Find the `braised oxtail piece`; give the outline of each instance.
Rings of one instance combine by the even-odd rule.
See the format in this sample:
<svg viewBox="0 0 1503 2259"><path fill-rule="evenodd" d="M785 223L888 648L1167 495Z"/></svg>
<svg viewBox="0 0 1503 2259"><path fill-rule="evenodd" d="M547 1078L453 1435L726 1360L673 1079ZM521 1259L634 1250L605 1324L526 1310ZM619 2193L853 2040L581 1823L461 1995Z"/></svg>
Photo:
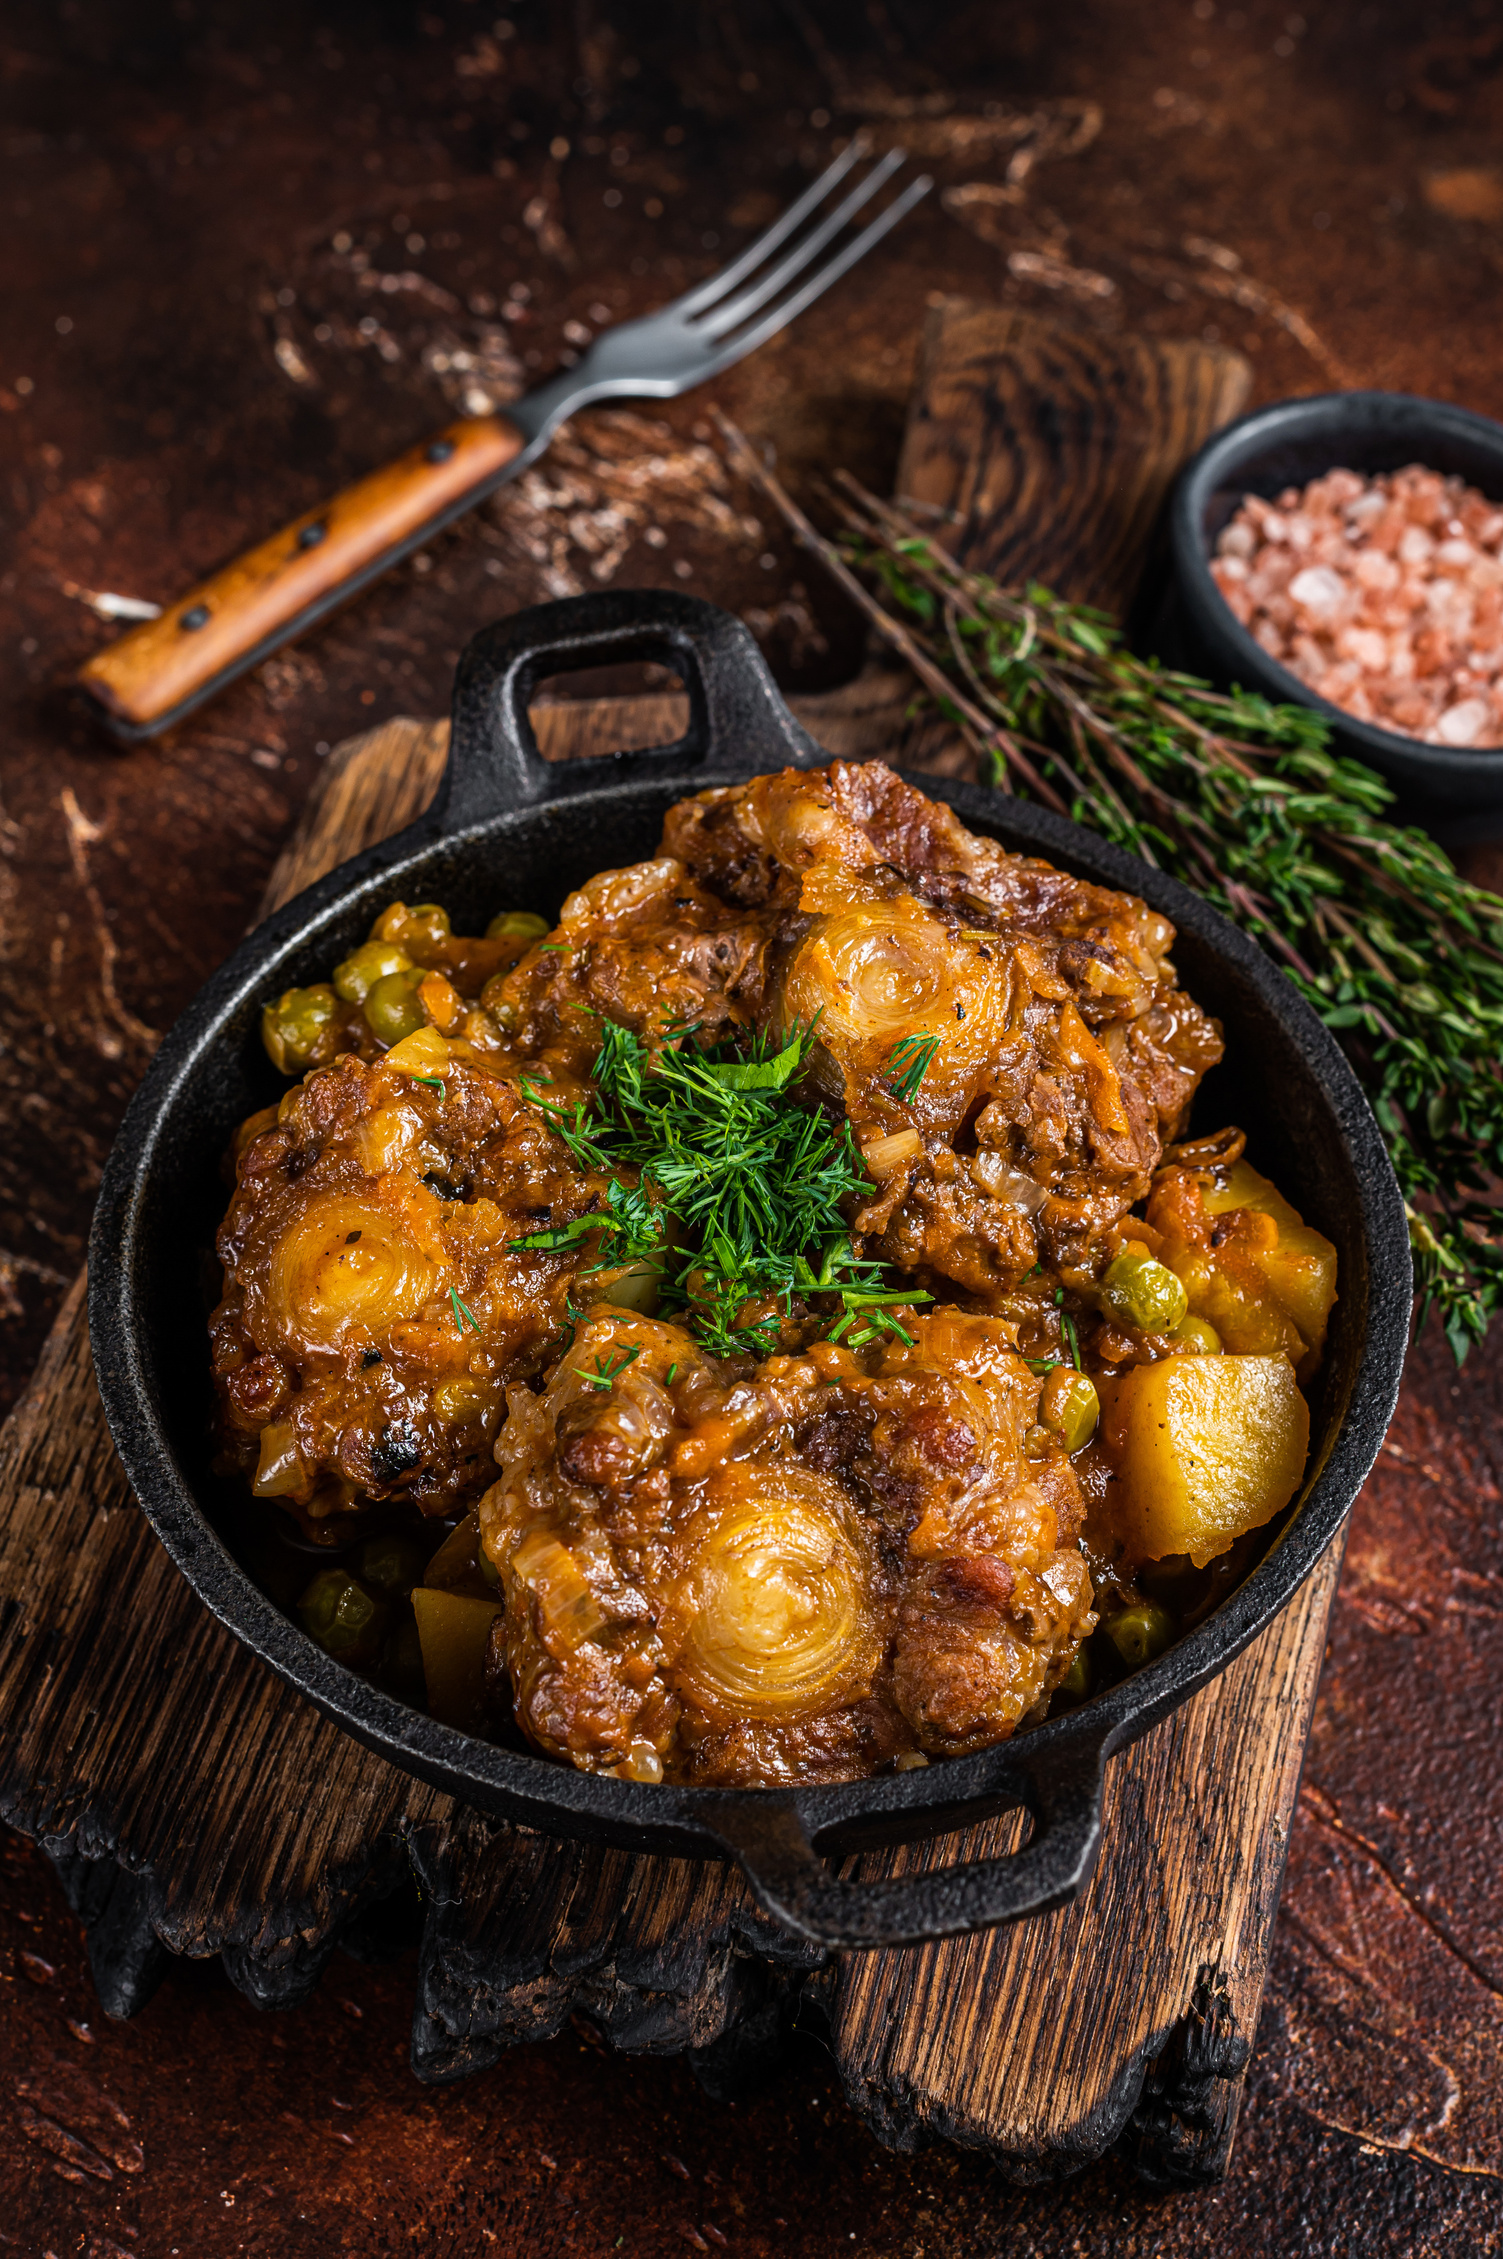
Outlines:
<svg viewBox="0 0 1503 2259"><path fill-rule="evenodd" d="M219 1238L225 1292L211 1323L222 1469L246 1478L264 1522L331 1549L310 1581L303 1553L277 1571L313 1639L446 1723L623 1780L729 1786L847 1780L982 1750L1152 1659L1239 1577L1304 1478L1313 1380L1336 1290L1335 1251L1248 1161L1239 1129L1186 1138L1191 1102L1223 1039L1176 978L1171 925L1142 903L981 839L881 763L833 764L704 792L670 809L657 856L579 883L551 927L536 910L501 910L482 936L455 935L441 906L392 904L326 981L266 1001L264 1044L293 1087L240 1133L234 1195Z"/></svg>

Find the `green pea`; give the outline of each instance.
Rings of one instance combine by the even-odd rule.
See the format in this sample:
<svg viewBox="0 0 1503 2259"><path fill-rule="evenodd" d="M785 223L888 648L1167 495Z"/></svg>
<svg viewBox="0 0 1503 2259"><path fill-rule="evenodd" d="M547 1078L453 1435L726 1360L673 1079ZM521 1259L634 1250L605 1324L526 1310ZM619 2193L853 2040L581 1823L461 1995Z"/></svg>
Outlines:
<svg viewBox="0 0 1503 2259"><path fill-rule="evenodd" d="M1088 1375L1059 1366L1050 1376L1041 1395L1039 1415L1041 1422L1060 1436L1071 1455L1082 1449L1094 1433L1100 1417L1100 1404L1097 1390Z"/></svg>
<svg viewBox="0 0 1503 2259"><path fill-rule="evenodd" d="M404 941L434 944L449 940L452 932L449 913L438 904L420 904L409 909L401 929Z"/></svg>
<svg viewBox="0 0 1503 2259"><path fill-rule="evenodd" d="M1130 1668L1137 1668L1163 1653L1175 1637L1174 1622L1166 1610L1152 1602L1145 1602L1121 1612L1107 1621L1105 1630L1122 1661Z"/></svg>
<svg viewBox="0 0 1503 2259"><path fill-rule="evenodd" d="M426 1565L426 1554L414 1541L395 1532L388 1532L372 1538L363 1545L358 1557L361 1578L384 1593L405 1599L422 1576Z"/></svg>
<svg viewBox="0 0 1503 2259"><path fill-rule="evenodd" d="M367 1023L381 1042L388 1048L426 1024L426 1017L416 993L425 975L423 969L409 964L378 979L363 998L362 1011Z"/></svg>
<svg viewBox="0 0 1503 2259"><path fill-rule="evenodd" d="M290 1075L301 1074L311 1063L326 1028L339 1012L339 999L329 984L316 984L308 988L290 989L263 1010L261 1031L264 1047L278 1071Z"/></svg>
<svg viewBox="0 0 1503 2259"><path fill-rule="evenodd" d="M382 979L412 966L412 957L392 940L373 940L361 945L334 969L333 988L347 1001L363 1004L371 991Z"/></svg>
<svg viewBox="0 0 1503 2259"><path fill-rule="evenodd" d="M486 938L518 939L531 942L541 938L551 930L547 920L536 914L523 911L507 911L499 914L491 920L486 930Z"/></svg>
<svg viewBox="0 0 1503 2259"><path fill-rule="evenodd" d="M1181 1320L1172 1330L1172 1338L1186 1347L1191 1353L1206 1355L1220 1354L1222 1350L1221 1336L1207 1320L1191 1315Z"/></svg>
<svg viewBox="0 0 1503 2259"><path fill-rule="evenodd" d="M334 1659L358 1669L376 1661L389 1618L389 1607L343 1569L329 1568L316 1574L298 1601L298 1613L308 1634Z"/></svg>
<svg viewBox="0 0 1503 2259"><path fill-rule="evenodd" d="M1091 1692L1093 1674L1088 1648L1083 1643L1077 1649L1065 1676L1060 1683L1059 1692L1073 1699L1085 1700Z"/></svg>
<svg viewBox="0 0 1503 2259"><path fill-rule="evenodd" d="M1140 1249L1129 1249L1118 1255L1107 1269L1102 1282L1104 1295L1113 1316L1145 1332L1169 1332L1185 1318L1188 1307L1187 1291L1175 1273Z"/></svg>

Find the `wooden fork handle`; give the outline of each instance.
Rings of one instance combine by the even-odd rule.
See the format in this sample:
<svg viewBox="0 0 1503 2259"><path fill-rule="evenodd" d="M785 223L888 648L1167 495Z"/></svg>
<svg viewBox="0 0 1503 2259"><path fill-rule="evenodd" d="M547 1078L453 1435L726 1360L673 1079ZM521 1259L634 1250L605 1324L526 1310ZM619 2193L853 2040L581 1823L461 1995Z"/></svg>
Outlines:
<svg viewBox="0 0 1503 2259"><path fill-rule="evenodd" d="M191 590L156 618L127 632L83 667L79 679L116 735L133 741L160 732L392 565L499 481L527 447L524 434L505 415L493 414L455 423L291 523Z"/></svg>

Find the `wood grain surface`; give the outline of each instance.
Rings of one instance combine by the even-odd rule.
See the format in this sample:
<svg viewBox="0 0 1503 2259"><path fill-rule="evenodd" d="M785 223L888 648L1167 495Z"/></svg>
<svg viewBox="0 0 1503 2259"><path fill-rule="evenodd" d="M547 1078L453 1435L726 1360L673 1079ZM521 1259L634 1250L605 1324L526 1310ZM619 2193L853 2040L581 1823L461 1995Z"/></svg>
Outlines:
<svg viewBox="0 0 1503 2259"><path fill-rule="evenodd" d="M504 415L491 413L451 424L261 541L95 656L82 669L78 680L111 722L133 735L167 727L219 682L226 681L332 605L344 601L515 460L525 444L521 433Z"/></svg>
<svg viewBox="0 0 1503 2259"><path fill-rule="evenodd" d="M1078 602L1124 614L1133 600L1169 483L1184 461L1247 402L1252 372L1242 354L1206 343L1076 330L984 304L944 297L930 309L924 337L919 389L900 462L896 492L934 524L938 538L970 566L1014 587L1038 578Z"/></svg>
<svg viewBox="0 0 1503 2259"><path fill-rule="evenodd" d="M391 715L443 712L458 649L500 614L584 587L690 586L748 618L785 685L823 690L859 668L864 629L704 443L711 400L776 457L801 500L837 465L890 493L930 292L1056 314L1083 331L1219 335L1250 357L1260 405L1350 379L1503 412L1503 294L1497 287L1498 29L1469 7L1285 10L1118 8L655 10L521 10L512 41L463 4L335 17L289 0L227 1L190 24L116 0L17 11L0 93L12 211L0 418L0 876L7 957L0 1016L0 1392L15 1403L77 1269L102 1156L153 1042L241 935L332 743ZM842 2105L832 2057L797 2034L778 2078L731 2110L706 2098L684 2059L608 2055L587 2019L455 2086L416 2087L407 2064L416 1954L380 1962L377 1920L294 2014L260 2015L209 1964L173 1963L152 2006L127 2024L99 2016L77 1923L31 1844L0 1832L0 2226L18 2252L242 2259L476 2259L670 2259L726 2240L741 2259L1242 2259L1468 2259L1503 2251L1503 1768L1495 1762L1503 1652L1503 1338L1455 1370L1433 1331L1414 1348L1392 1437L1353 1515L1237 2148L1221 2186L1159 2194L1134 2187L1118 2160L1033 2188L1002 2179L977 2149L878 2150ZM499 399L566 344L564 323L645 313L718 263L861 123L920 154L937 190L887 244L770 348L663 411L583 415L543 466L170 735L120 756L61 690L119 632L91 591L166 601L446 417L478 380ZM1503 855L1471 845L1468 874L1498 886Z"/></svg>
<svg viewBox="0 0 1503 2259"><path fill-rule="evenodd" d="M1104 1852L1088 1889L1060 1913L982 1936L903 1952L824 1957L782 1934L756 1910L736 1871L560 1844L469 1814L348 1741L252 1659L199 1607L134 1508L105 1436L75 1291L28 1396L0 1440L1 1814L49 1847L89 1927L91 1961L107 2007L128 2014L148 1997L167 1953L219 1955L239 1988L267 2005L305 1996L333 1950L421 1880L424 1924L411 2054L420 2076L450 2080L584 2011L617 2047L694 2054L707 2080L733 2083L774 2051L795 2014L821 2017L853 2105L892 2146L938 2137L981 2147L1019 2178L1070 2168L1122 2141L1150 2181L1207 2181L1225 2170L1250 2046L1337 1562L1329 1556L1284 1615L1225 1675L1110 1767ZM1042 572L1057 492L1047 477L967 485L963 448L930 446L943 414L962 417L978 462L995 463L999 401L1025 441L1065 355L1083 397L1088 353L1012 316L942 305L932 317L905 468L937 500L955 466L971 501L953 545L966 557L1001 508ZM352 852L407 823L431 798L446 756L447 724L397 721L335 752L266 891L269 911ZM1098 356L1098 381L1135 452L1127 518L1139 544L1175 465L1239 393L1235 356L1117 339ZM656 697L546 704L534 714L542 751L560 759L673 737L682 701ZM801 713L832 752L859 758L899 730L898 684L876 669ZM1117 521L1122 443L1078 437L1066 468L1078 494L1051 575L1074 593L1073 545ZM1021 1823L1013 1813L960 1836L863 1857L860 1872L993 1855L1013 1847ZM107 1637L101 1614L118 1593L134 1596L129 1639ZM931 738L929 765L952 767L954 747Z"/></svg>

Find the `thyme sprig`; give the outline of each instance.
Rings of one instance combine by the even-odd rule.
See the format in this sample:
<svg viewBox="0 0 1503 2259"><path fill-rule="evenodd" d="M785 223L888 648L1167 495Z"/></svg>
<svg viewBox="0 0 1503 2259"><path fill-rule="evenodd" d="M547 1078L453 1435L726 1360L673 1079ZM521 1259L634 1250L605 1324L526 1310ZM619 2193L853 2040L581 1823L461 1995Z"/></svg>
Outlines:
<svg viewBox="0 0 1503 2259"><path fill-rule="evenodd" d="M825 563L919 680L921 698L959 730L999 788L1031 794L1189 884L1260 941L1345 1047L1376 1111L1408 1206L1422 1321L1433 1305L1459 1364L1503 1302L1503 1072L1503 900L1466 881L1427 834L1386 821L1393 794L1375 772L1330 750L1326 722L1310 709L1235 690L1227 693L1130 652L1109 615L1066 603L1038 584L1014 591L963 567L915 519L841 475L833 500L843 522L838 542L823 538L732 426L721 423L738 468L758 483L804 545Z"/></svg>

